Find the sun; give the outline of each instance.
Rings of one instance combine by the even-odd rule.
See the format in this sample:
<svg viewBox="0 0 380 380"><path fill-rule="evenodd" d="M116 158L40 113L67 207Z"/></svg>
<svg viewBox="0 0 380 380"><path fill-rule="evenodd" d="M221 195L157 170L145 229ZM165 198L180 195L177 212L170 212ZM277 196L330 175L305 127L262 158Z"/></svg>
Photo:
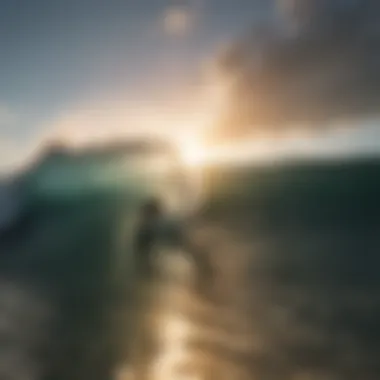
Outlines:
<svg viewBox="0 0 380 380"><path fill-rule="evenodd" d="M180 144L180 150L184 163L189 166L195 167L200 166L205 163L206 156L204 148L200 142L194 139L188 139Z"/></svg>

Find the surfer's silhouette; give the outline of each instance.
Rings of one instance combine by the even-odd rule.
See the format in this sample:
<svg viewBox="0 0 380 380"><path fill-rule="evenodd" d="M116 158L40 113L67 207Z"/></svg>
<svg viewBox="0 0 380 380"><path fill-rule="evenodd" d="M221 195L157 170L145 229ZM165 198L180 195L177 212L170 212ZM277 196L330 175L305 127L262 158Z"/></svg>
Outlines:
<svg viewBox="0 0 380 380"><path fill-rule="evenodd" d="M138 222L135 236L134 247L135 258L138 272L140 275L144 277L152 275L152 256L157 236L157 231L158 225L164 214L162 204L157 199L153 198L144 204L141 209Z"/></svg>
<svg viewBox="0 0 380 380"><path fill-rule="evenodd" d="M142 207L135 237L134 248L138 273L143 277L150 278L154 273L153 257L156 248L161 249L159 247L172 248L185 255L194 265L199 278L198 285L200 285L208 283L212 274L212 269L207 256L188 236L186 224L184 221L174 220L168 217L163 204L157 198L151 198Z"/></svg>

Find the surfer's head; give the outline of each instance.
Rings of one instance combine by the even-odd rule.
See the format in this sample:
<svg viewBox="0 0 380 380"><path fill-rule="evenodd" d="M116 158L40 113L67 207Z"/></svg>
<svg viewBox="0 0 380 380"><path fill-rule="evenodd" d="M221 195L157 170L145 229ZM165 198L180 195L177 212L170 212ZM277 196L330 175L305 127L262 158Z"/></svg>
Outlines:
<svg viewBox="0 0 380 380"><path fill-rule="evenodd" d="M150 219L154 219L161 216L164 212L162 203L159 199L155 198L151 198L143 205L142 210L142 214L144 218Z"/></svg>

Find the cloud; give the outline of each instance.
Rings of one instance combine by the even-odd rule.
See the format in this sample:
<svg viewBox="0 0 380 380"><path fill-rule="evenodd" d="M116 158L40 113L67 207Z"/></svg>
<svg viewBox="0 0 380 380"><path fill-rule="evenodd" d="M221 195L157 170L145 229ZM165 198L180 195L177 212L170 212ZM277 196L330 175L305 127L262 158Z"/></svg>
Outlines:
<svg viewBox="0 0 380 380"><path fill-rule="evenodd" d="M314 130L341 121L377 116L380 109L380 72L378 68L380 64L380 3L376 0L282 0L277 2L274 17L277 22L259 30L256 28L219 55L215 65L216 81L222 84L223 102L215 134L221 138L232 137L243 137L254 132L283 131L296 127L308 128Z"/></svg>
<svg viewBox="0 0 380 380"><path fill-rule="evenodd" d="M193 28L195 23L196 13L194 9L188 5L178 5L176 6L172 6L166 9L163 16L162 20L163 28L166 34L170 36L183 36L188 34Z"/></svg>

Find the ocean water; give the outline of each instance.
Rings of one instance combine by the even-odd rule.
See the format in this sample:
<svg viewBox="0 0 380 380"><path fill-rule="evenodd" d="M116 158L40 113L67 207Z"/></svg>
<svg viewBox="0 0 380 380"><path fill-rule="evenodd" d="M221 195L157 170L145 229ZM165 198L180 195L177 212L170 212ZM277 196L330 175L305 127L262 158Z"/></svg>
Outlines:
<svg viewBox="0 0 380 380"><path fill-rule="evenodd" d="M380 181L378 177L380 162L373 159L359 162L301 163L283 166L232 168L210 168L207 172L207 198L188 234L201 254L212 264L213 271L206 277L181 249L162 250L156 258L157 276L150 280L140 278L130 270L130 229L126 227L130 221L129 203L121 197L107 195L36 205L26 219L0 241L0 379L90 379L94 380L165 379L221 379L314 380L357 379L370 380L379 378L380 331L378 323L380 317L379 200Z"/></svg>

